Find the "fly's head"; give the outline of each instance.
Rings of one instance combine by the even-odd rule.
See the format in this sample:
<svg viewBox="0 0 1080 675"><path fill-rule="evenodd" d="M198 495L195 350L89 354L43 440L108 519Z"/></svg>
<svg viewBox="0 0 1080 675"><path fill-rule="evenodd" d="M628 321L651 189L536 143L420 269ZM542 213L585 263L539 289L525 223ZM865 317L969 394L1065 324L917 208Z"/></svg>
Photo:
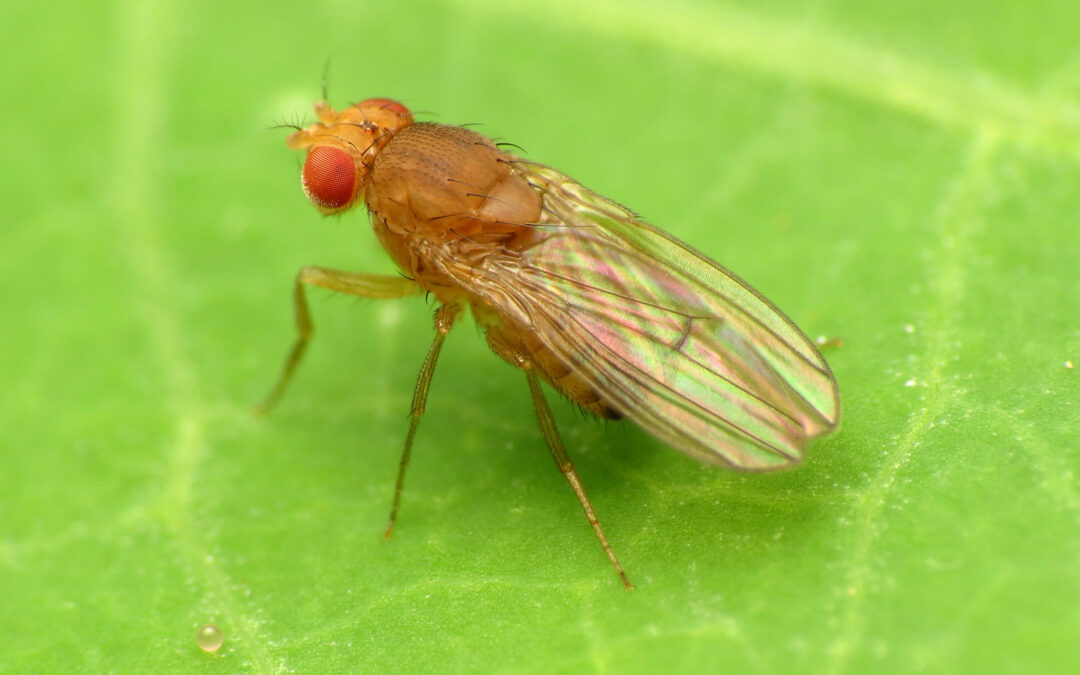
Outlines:
<svg viewBox="0 0 1080 675"><path fill-rule="evenodd" d="M317 209L327 215L341 213L354 206L361 196L363 187L375 157L396 133L413 122L412 114L404 105L389 99L369 99L338 112L324 102L317 103L314 108L319 121L292 134L287 141L290 148L308 150L301 177L304 192Z"/></svg>

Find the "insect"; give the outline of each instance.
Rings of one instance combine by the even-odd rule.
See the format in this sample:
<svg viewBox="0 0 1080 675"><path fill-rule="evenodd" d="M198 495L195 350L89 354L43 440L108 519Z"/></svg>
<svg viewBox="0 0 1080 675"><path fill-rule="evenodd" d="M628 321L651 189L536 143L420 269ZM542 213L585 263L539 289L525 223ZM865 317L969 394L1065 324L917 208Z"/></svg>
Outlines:
<svg viewBox="0 0 1080 675"><path fill-rule="evenodd" d="M335 112L325 101L314 105L318 121L290 135L288 147L307 151L301 177L304 193L322 214L340 214L364 203L377 238L403 273L402 277L364 274L319 267L302 267L293 286L297 337L275 387L259 407L266 411L279 399L301 359L314 331L304 289L310 285L366 298L386 299L429 294L436 299L435 337L421 369L412 400L410 424L400 462L386 535L393 533L399 510L405 473L437 361L446 336L467 307L482 328L493 352L524 373L542 435L557 465L570 484L610 562L627 589L633 587L607 539L561 439L541 385L542 380L587 412L606 419L630 419L664 442L700 460L748 471L778 469L800 462L809 440L835 429L840 413L837 383L822 355L794 323L759 293L717 263L556 170L506 152L493 141L467 128L417 121L403 104L376 97Z"/></svg>

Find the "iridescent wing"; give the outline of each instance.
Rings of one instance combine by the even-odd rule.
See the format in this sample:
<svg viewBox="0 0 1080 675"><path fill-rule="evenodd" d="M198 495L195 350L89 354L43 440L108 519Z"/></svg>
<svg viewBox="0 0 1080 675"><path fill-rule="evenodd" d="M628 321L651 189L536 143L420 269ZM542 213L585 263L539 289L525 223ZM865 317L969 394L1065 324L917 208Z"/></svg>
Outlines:
<svg viewBox="0 0 1080 675"><path fill-rule="evenodd" d="M697 458L747 470L775 469L800 461L809 439L834 429L839 417L838 387L828 365L807 337L778 309L739 278L691 248L640 220L634 213L590 191L563 174L542 165L521 161L513 165L543 196L540 242L518 253L490 257L477 292L491 295L494 306L515 307L516 318L534 331L548 349L570 365L619 411L660 439Z"/></svg>

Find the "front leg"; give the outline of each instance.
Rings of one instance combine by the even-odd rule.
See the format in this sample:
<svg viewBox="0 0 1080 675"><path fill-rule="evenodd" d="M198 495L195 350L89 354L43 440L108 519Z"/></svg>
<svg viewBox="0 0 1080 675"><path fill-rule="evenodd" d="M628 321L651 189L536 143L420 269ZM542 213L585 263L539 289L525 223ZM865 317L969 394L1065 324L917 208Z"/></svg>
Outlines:
<svg viewBox="0 0 1080 675"><path fill-rule="evenodd" d="M313 333L313 326L306 297L305 286L317 286L333 291L371 299L390 299L423 294L423 289L412 280L401 277L355 273L319 267L309 266L301 269L296 278L294 289L294 302L297 337L289 353L277 382L269 394L255 406L255 414L264 414L278 401L292 377L304 353Z"/></svg>

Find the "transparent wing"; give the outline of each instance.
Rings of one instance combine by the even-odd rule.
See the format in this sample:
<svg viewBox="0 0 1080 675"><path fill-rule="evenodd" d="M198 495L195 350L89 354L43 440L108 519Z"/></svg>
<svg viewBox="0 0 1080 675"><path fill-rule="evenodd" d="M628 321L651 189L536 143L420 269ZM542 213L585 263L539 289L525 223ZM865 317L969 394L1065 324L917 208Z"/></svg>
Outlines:
<svg viewBox="0 0 1080 675"><path fill-rule="evenodd" d="M516 307L517 319L532 328L545 346L570 365L619 411L662 440L698 458L748 470L779 468L801 460L809 439L835 428L840 411L837 384L827 364L808 338L771 303L723 267L639 219L632 212L592 192L561 173L541 165L521 161L514 167L542 193L545 216L538 225L538 242L517 254L491 257L481 285L498 296L494 305Z"/></svg>

